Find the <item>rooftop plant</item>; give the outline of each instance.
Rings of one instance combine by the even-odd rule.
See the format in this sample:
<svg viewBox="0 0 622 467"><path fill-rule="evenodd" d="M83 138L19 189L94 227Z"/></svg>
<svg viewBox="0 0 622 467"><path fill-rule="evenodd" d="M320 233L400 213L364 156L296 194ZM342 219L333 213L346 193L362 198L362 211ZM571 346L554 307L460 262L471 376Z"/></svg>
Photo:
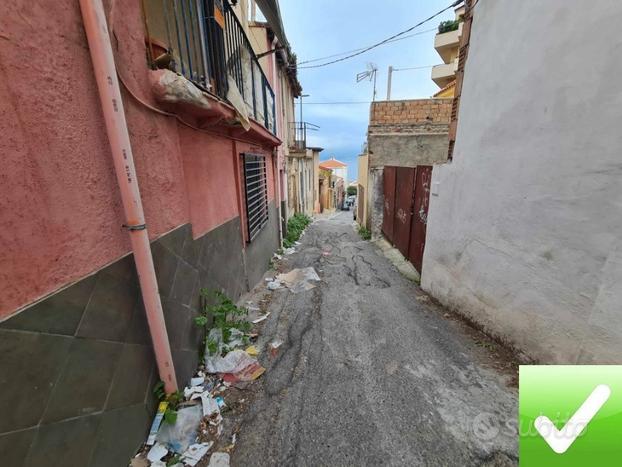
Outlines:
<svg viewBox="0 0 622 467"><path fill-rule="evenodd" d="M459 26L460 21L458 20L449 20L447 21L442 21L439 25L438 30L439 34L457 30Z"/></svg>

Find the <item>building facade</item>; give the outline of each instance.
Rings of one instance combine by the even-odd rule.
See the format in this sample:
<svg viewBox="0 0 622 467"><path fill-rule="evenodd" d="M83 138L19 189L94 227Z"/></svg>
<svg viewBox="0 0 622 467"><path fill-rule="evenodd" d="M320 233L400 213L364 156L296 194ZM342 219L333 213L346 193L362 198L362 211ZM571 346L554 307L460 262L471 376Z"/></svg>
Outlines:
<svg viewBox="0 0 622 467"><path fill-rule="evenodd" d="M368 155L366 156L367 174L366 222L374 237L380 237L383 221L384 200L383 187L383 172L385 166L412 167L444 162L447 160L448 130L452 99L418 99L420 100L378 101L371 104L370 121L368 129Z"/></svg>
<svg viewBox="0 0 622 467"><path fill-rule="evenodd" d="M622 218L619 214L622 198L620 187L622 135L619 131L621 92L610 93L609 78L622 73L622 62L610 59L618 53L620 40L613 40L609 31L616 29L621 17L620 3L612 0L590 4L577 0L562 2L476 2L459 107L456 142L452 163L434 167L422 281L422 287L441 302L542 363L569 364L618 363L622 347L622 322L619 304L622 300ZM490 74L490 69L503 78L504 92L499 92L500 81ZM504 54L498 54L498 37L504 37ZM513 28L507 28L507 18L512 18ZM550 18L564 18L563 22L552 22Z"/></svg>
<svg viewBox="0 0 622 467"><path fill-rule="evenodd" d="M288 191L288 213L289 217L297 213L301 213L310 216L319 211L319 161L320 153L324 149L317 147L307 147L303 149L294 147L289 150L287 157Z"/></svg>
<svg viewBox="0 0 622 467"><path fill-rule="evenodd" d="M346 164L331 157L330 159L319 162L319 169L323 170L330 174L328 178L329 183L329 187L331 191L331 197L330 208L326 209L339 209L343 208L346 196L347 178L347 166Z"/></svg>
<svg viewBox="0 0 622 467"><path fill-rule="evenodd" d="M15 2L7 5L0 31L5 40L0 51L3 168L0 202L3 228L0 264L0 383L3 389L0 447L5 465L48 465L49 459L62 460L64 466L123 465L145 438L157 402L151 390L159 378L127 228L124 213L79 3L62 1L43 9L38 2ZM260 280L274 251L279 247L279 209L284 191L278 182L283 169L278 150L284 138L283 115L291 108L294 80L283 76L274 57L261 65L249 41L245 16L238 16L228 2L206 2L209 29L197 20L200 14L174 15L168 2L144 2L145 12L139 2L117 2L112 10L106 1L107 30L122 90L122 101L112 101L115 112L125 113L137 175L128 168L129 181L139 185L164 318L178 385L185 384L196 368L202 337L192 322L201 305L199 289L221 290L235 300ZM183 32L188 40L180 41L173 28ZM40 58L25 62L23 56Z"/></svg>
<svg viewBox="0 0 622 467"><path fill-rule="evenodd" d="M356 211L356 221L362 226L368 229L370 228L368 220L369 217L368 212L368 200L369 196L368 181L368 162L369 156L366 151L358 156L357 160L358 168L357 193Z"/></svg>

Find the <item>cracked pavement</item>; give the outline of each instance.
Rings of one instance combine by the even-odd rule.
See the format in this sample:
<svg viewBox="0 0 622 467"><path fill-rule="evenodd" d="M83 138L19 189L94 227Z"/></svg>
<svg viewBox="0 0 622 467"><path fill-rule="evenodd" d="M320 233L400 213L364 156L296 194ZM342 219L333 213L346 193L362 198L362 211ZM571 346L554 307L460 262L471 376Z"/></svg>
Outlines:
<svg viewBox="0 0 622 467"><path fill-rule="evenodd" d="M516 427L517 401L516 389L509 384L512 376L497 369L489 348L484 348L466 331L462 322L446 318L442 309L430 303L419 287L402 276L372 242L362 241L354 229L351 212L342 212L332 217L318 220L309 226L295 253L287 257L285 270L314 266L322 280L316 288L296 294L284 288L274 292L259 344L262 349L275 338L284 341L277 356L272 358L264 351L259 359L268 369L250 410L245 416L232 457L232 465L515 465L518 454Z"/></svg>

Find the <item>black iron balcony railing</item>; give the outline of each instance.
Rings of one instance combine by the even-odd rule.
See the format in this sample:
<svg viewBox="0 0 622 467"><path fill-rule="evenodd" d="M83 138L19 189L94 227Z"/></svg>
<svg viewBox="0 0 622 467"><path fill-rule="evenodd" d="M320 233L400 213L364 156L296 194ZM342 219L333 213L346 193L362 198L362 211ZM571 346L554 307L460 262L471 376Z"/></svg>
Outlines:
<svg viewBox="0 0 622 467"><path fill-rule="evenodd" d="M318 131L320 127L317 125L307 122L290 122L290 130L294 135L294 148L298 150L303 150L307 148L307 131Z"/></svg>
<svg viewBox="0 0 622 467"><path fill-rule="evenodd" d="M163 62L152 56L155 66L166 67L178 72L201 88L226 100L230 95L230 86L235 85L244 102L248 114L263 125L272 133L276 133L276 118L274 93L263 71L248 39L228 0L162 0L161 9L150 6L147 12L149 26L155 30L157 25L163 23L162 35L166 36L166 44L162 44L169 58ZM151 50L155 49L152 43Z"/></svg>

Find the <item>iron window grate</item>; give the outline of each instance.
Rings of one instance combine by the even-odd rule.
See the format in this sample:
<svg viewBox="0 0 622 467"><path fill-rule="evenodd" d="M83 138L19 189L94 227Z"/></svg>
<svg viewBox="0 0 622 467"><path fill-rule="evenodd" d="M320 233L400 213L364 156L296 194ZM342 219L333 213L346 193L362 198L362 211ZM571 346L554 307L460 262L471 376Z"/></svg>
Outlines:
<svg viewBox="0 0 622 467"><path fill-rule="evenodd" d="M243 159L245 188L246 212L248 236L248 242L251 242L268 222L268 206L266 165L265 156L250 154L242 154Z"/></svg>

